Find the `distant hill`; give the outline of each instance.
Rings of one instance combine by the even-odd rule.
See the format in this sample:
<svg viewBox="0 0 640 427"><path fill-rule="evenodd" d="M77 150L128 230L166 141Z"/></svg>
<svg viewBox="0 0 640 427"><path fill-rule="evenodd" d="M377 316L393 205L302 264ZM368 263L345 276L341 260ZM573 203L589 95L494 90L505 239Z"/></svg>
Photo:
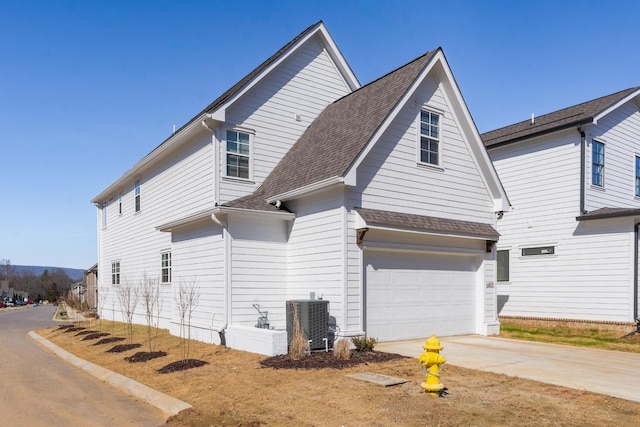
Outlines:
<svg viewBox="0 0 640 427"><path fill-rule="evenodd" d="M65 272L69 278L75 281L79 281L83 279L85 270L81 269L67 268L56 267L46 266L34 266L12 265L15 269L18 274L22 273L24 271L29 271L35 275L40 276L46 269L50 273L56 270L61 270Z"/></svg>

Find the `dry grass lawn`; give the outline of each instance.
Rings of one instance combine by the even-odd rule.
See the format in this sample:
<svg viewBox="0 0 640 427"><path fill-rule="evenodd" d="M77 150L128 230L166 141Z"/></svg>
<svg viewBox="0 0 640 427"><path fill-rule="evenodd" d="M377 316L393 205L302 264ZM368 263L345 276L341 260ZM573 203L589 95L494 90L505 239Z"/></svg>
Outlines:
<svg viewBox="0 0 640 427"><path fill-rule="evenodd" d="M206 366L168 374L157 374L158 369L181 358L182 350L179 339L161 330L155 350L168 352L167 356L140 363L128 363L123 358L141 350L148 351L146 327L135 325L133 342L142 344L141 348L122 353L106 353L114 344L94 345L98 340L82 341L83 336L53 328L38 331L40 335L78 356L190 403L194 407L170 419L167 426L427 426L637 426L640 419L640 403L525 380L446 365L442 372L442 381L450 393L444 398L433 397L424 393L420 385L424 379L418 359L403 359L379 364L361 365L346 369L291 370L264 368L259 363L264 356L191 341L188 357L210 362ZM355 372L370 372L404 378L408 383L387 388L346 377ZM125 328L121 323L94 320L78 326L123 337Z"/></svg>

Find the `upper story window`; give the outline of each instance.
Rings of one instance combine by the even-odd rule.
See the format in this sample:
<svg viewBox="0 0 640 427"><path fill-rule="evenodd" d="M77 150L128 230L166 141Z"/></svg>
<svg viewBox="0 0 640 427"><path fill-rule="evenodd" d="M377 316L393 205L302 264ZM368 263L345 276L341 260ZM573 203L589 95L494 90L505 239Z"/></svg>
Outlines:
<svg viewBox="0 0 640 427"><path fill-rule="evenodd" d="M635 156L635 196L640 197L640 156Z"/></svg>
<svg viewBox="0 0 640 427"><path fill-rule="evenodd" d="M120 283L120 262L118 261L113 261L112 263L111 284L114 285L119 285Z"/></svg>
<svg viewBox="0 0 640 427"><path fill-rule="evenodd" d="M134 185L135 205L135 212L139 212L141 209L141 185L140 180L136 180Z"/></svg>
<svg viewBox="0 0 640 427"><path fill-rule="evenodd" d="M604 143L593 139L592 144L592 185L602 187L604 187L604 177L605 155L605 148Z"/></svg>
<svg viewBox="0 0 640 427"><path fill-rule="evenodd" d="M123 211L123 205L122 201L123 197L123 193L121 191L118 196L118 211L119 215L122 215Z"/></svg>
<svg viewBox="0 0 640 427"><path fill-rule="evenodd" d="M233 130L227 130L226 137L226 176L230 177L248 179L250 178L251 136L249 133Z"/></svg>
<svg viewBox="0 0 640 427"><path fill-rule="evenodd" d="M441 124L440 115L434 112L427 110L421 110L420 115L420 138L419 159L420 163L423 163L436 166L440 166L440 138Z"/></svg>
<svg viewBox="0 0 640 427"><path fill-rule="evenodd" d="M161 255L161 283L171 283L172 269L171 252L163 252Z"/></svg>

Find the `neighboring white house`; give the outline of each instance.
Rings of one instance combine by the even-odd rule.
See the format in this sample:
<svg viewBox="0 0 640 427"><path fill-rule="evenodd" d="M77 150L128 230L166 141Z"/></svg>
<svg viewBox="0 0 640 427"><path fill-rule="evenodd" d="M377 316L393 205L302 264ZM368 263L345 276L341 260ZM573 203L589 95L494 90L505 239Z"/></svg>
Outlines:
<svg viewBox="0 0 640 427"><path fill-rule="evenodd" d="M430 52L361 88L321 21L307 29L224 94L92 200L98 207L99 235L99 283L103 318L122 319L116 295L116 287L139 282L144 277L158 277L163 299L161 325L177 335L179 328L175 296L181 286L196 283L200 293L191 323L191 337L263 354L286 353L286 300L318 298L328 302L340 336L366 335L388 340L427 337L431 334L498 334L495 255L497 217L511 207L440 48ZM271 329L256 328L257 308L267 312ZM143 310L139 303L136 322L144 323Z"/></svg>
<svg viewBox="0 0 640 427"><path fill-rule="evenodd" d="M482 137L515 209L499 223L500 241L498 248L498 295L500 315L547 319L561 319L617 323L631 327L638 319L638 226L640 216L640 88L636 87L483 134Z"/></svg>

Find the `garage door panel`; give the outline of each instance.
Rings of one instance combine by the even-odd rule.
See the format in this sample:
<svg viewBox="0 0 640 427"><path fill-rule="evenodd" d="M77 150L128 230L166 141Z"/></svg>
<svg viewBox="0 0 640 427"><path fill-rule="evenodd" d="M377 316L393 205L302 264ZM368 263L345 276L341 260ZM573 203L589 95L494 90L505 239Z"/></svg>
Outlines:
<svg viewBox="0 0 640 427"><path fill-rule="evenodd" d="M365 252L366 274L365 282L366 290L366 303L367 333L383 341L427 337L432 333L439 335L450 335L475 333L475 297L477 262L475 258L470 256L455 256L440 254L424 254L372 251Z"/></svg>

